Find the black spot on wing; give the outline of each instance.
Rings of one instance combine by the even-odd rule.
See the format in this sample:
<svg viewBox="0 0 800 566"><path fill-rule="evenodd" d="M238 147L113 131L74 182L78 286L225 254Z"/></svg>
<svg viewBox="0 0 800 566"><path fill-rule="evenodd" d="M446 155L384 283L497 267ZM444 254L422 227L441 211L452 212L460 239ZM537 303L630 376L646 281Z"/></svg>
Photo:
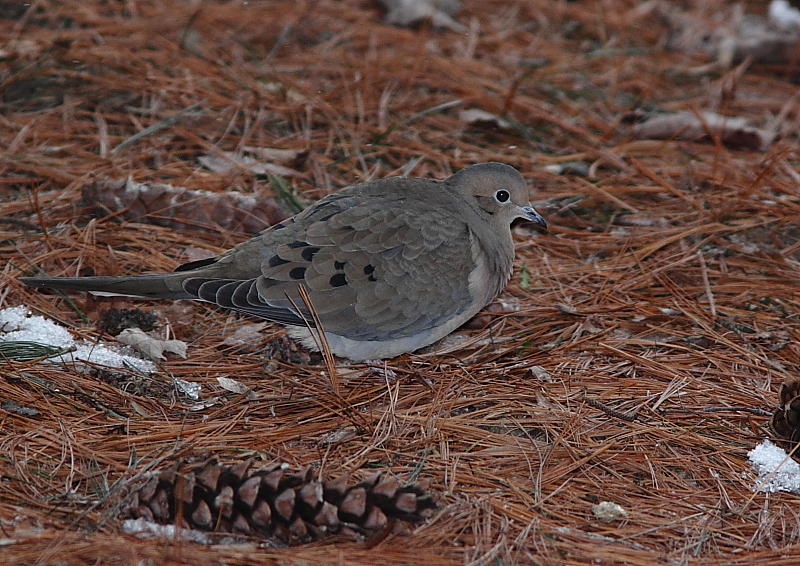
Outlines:
<svg viewBox="0 0 800 566"><path fill-rule="evenodd" d="M299 280L305 277L306 267L296 267L289 270L289 275L292 279Z"/></svg>
<svg viewBox="0 0 800 566"><path fill-rule="evenodd" d="M332 287L339 287L343 286L347 284L347 280L345 274L341 273L337 273L330 278L329 282Z"/></svg>
<svg viewBox="0 0 800 566"><path fill-rule="evenodd" d="M288 246L288 247L293 249L296 248L305 247L310 245L306 242L298 241L294 241L286 245Z"/></svg>
<svg viewBox="0 0 800 566"><path fill-rule="evenodd" d="M345 266L346 262L344 262L334 261L334 269L339 270L343 270Z"/></svg>
<svg viewBox="0 0 800 566"><path fill-rule="evenodd" d="M314 256L320 249L320 247L313 246L305 247L301 253L302 258L307 261L311 262Z"/></svg>
<svg viewBox="0 0 800 566"><path fill-rule="evenodd" d="M276 267L284 264L289 263L289 261L284 259L277 255L273 255L268 261L268 265L271 267Z"/></svg>
<svg viewBox="0 0 800 566"><path fill-rule="evenodd" d="M368 265L363 268L364 274L369 275L371 275L374 271L375 270L374 266L370 265Z"/></svg>

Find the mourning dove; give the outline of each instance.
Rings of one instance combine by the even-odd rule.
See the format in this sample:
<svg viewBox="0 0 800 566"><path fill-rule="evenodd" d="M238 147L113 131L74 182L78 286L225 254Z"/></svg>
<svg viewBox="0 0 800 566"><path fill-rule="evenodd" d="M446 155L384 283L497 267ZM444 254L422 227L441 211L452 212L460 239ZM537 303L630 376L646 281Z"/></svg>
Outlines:
<svg viewBox="0 0 800 566"><path fill-rule="evenodd" d="M289 334L311 349L318 349L316 329L308 307L301 299L297 288L305 286L332 353L355 361L391 357L430 345L462 325L496 297L511 277L514 251L510 225L515 218L524 218L546 228L545 219L529 205L527 184L516 168L500 163L484 163L468 167L442 181L395 177L353 185L327 196L301 212L216 257L187 263L170 273L133 276L60 278L20 278L31 287L89 291L97 294L208 301L227 308L287 325Z"/></svg>

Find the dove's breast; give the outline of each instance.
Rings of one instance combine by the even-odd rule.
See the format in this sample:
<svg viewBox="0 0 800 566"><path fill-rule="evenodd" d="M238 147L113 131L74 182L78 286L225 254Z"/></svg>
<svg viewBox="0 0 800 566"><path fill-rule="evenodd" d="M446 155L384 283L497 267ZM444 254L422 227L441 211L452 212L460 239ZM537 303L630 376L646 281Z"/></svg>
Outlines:
<svg viewBox="0 0 800 566"><path fill-rule="evenodd" d="M450 318L435 326L423 330L410 336L383 340L356 340L330 332L325 331L325 337L332 352L336 355L358 361L387 358L416 350L432 344L454 331L473 317L487 304L495 298L510 277L511 261L508 261L509 267L500 272L493 268L493 263L475 237L470 234L470 247L474 266L468 277L468 286L472 300ZM299 341L309 349L319 350L318 341L309 329L304 327L295 326L286 328L289 336Z"/></svg>

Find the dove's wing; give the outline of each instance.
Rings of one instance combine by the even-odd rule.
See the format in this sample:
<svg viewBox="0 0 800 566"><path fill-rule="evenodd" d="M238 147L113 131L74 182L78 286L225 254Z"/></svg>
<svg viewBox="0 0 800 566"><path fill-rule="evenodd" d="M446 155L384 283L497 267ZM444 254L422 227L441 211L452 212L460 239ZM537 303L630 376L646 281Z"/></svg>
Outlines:
<svg viewBox="0 0 800 566"><path fill-rule="evenodd" d="M419 191L430 190L429 184L415 180L404 187L395 178L392 185L369 183L370 194L361 193L358 186L332 195L291 219L219 257L217 271L223 278L190 278L182 284L190 294L225 307L286 324L302 325L312 320L298 295L298 284L304 285L326 331L355 340L384 340L410 336L438 325L458 314L474 302L469 290L469 276L475 266L468 226L454 214L441 190L433 191L430 199L420 198ZM255 262L259 264L260 275L247 278L228 277L227 273L252 274ZM248 266L246 270L223 269L222 265ZM413 199L406 189L416 193ZM382 185L392 190L380 191Z"/></svg>

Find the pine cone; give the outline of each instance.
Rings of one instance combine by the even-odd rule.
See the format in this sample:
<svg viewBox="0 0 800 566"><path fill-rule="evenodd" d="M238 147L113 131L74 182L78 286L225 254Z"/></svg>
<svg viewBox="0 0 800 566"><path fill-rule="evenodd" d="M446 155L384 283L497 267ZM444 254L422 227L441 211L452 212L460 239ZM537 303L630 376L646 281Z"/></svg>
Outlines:
<svg viewBox="0 0 800 566"><path fill-rule="evenodd" d="M770 422L770 427L776 435L785 440L790 441L790 448L800 440L800 380L794 380L782 384L780 394L780 405L774 412Z"/></svg>
<svg viewBox="0 0 800 566"><path fill-rule="evenodd" d="M379 474L348 488L346 476L322 483L313 478L312 469L297 473L289 472L285 463L254 469L250 460L233 466L222 465L214 458L190 468L188 472L166 471L149 478L131 494L126 506L128 515L164 524L176 524L183 528L237 533L278 538L287 542L301 542L336 533L352 536L367 535L389 527L392 520L417 522L429 516L436 507L431 497L418 485L401 486L398 479Z"/></svg>

